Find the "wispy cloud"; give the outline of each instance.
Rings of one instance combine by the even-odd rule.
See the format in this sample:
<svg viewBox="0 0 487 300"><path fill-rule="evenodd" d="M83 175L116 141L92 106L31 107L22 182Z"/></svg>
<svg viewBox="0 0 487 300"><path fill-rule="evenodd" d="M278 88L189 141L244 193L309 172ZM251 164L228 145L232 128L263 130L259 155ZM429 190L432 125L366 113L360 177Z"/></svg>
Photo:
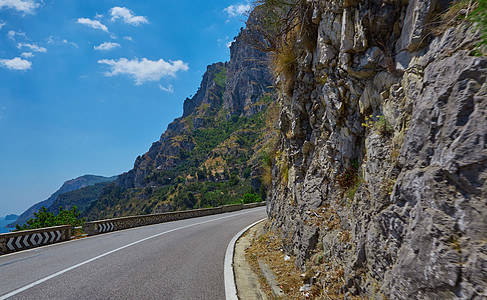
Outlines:
<svg viewBox="0 0 487 300"><path fill-rule="evenodd" d="M133 42L133 38L129 36L124 36L123 38L126 40Z"/></svg>
<svg viewBox="0 0 487 300"><path fill-rule="evenodd" d="M53 45L71 45L76 48L80 48L79 47L75 42L71 42L66 39L61 39L60 37L51 35L48 39L47 37L47 43Z"/></svg>
<svg viewBox="0 0 487 300"><path fill-rule="evenodd" d="M124 23L131 24L129 25L137 26L141 24L149 23L146 17L142 16L138 16L134 15L132 11L125 7L114 7L109 10L112 17L111 19L112 21L116 21L118 19L122 19Z"/></svg>
<svg viewBox="0 0 487 300"><path fill-rule="evenodd" d="M111 42L105 42L99 45L100 46L95 46L94 49L96 50L103 51L107 51L115 48L120 47L120 44Z"/></svg>
<svg viewBox="0 0 487 300"><path fill-rule="evenodd" d="M34 54L30 52L24 52L20 55L24 58L30 58L34 57Z"/></svg>
<svg viewBox="0 0 487 300"><path fill-rule="evenodd" d="M79 18L77 21L77 23L85 25L91 27L95 29L99 29L105 32L108 32L108 30L107 26L106 26L99 21L97 20L92 20L88 18Z"/></svg>
<svg viewBox="0 0 487 300"><path fill-rule="evenodd" d="M223 10L229 15L230 18L239 16L245 13L250 10L251 7L250 4L241 4L237 5L231 5Z"/></svg>
<svg viewBox="0 0 487 300"><path fill-rule="evenodd" d="M166 87L165 87L160 84L159 83L159 88L163 91L170 93L174 93L174 89L172 85L170 84Z"/></svg>
<svg viewBox="0 0 487 300"><path fill-rule="evenodd" d="M0 9L6 8L16 10L23 13L24 14L33 14L36 8L40 6L40 2L33 0L0 0Z"/></svg>
<svg viewBox="0 0 487 300"><path fill-rule="evenodd" d="M47 52L47 49L43 47L38 46L38 45L27 43L18 43L17 46L18 49L21 49L22 47L26 47L31 49L31 51L38 52L43 52L43 53Z"/></svg>
<svg viewBox="0 0 487 300"><path fill-rule="evenodd" d="M16 58L10 59L0 59L0 66L4 67L10 70L14 70L23 71L30 69L32 64L30 61L22 59L23 58L17 57Z"/></svg>
<svg viewBox="0 0 487 300"><path fill-rule="evenodd" d="M98 63L107 65L110 67L110 71L105 73L106 76L112 76L122 74L131 75L135 80L137 85L139 85L146 81L155 81L159 80L163 77L175 76L177 71L186 71L189 69L188 64L180 60L167 62L162 59L154 61L143 58L140 60L137 58L130 60L121 57L119 60L110 60L106 59L97 61Z"/></svg>
<svg viewBox="0 0 487 300"><path fill-rule="evenodd" d="M8 30L7 37L10 39L15 41L16 40L16 36L20 36L24 38L24 39L26 38L26 34L24 32L20 31L18 31L10 30L9 32Z"/></svg>
<svg viewBox="0 0 487 300"><path fill-rule="evenodd" d="M5 24L7 23L1 20L0 21L0 31L3 27L3 26L7 25Z"/></svg>

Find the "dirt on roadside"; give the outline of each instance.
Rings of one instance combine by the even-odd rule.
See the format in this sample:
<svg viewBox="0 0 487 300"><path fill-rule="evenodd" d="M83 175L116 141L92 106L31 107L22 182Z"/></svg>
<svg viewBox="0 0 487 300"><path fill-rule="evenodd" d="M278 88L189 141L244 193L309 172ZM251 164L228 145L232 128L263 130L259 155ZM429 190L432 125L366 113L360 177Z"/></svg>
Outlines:
<svg viewBox="0 0 487 300"><path fill-rule="evenodd" d="M239 300L254 299L345 299L341 288L343 284L343 269L332 268L323 256L323 249L318 248L307 264L305 273L295 266L295 258L287 255L283 249L281 239L274 233L268 229L266 220L249 229L237 242L235 250L234 266ZM362 299L353 296L349 299Z"/></svg>

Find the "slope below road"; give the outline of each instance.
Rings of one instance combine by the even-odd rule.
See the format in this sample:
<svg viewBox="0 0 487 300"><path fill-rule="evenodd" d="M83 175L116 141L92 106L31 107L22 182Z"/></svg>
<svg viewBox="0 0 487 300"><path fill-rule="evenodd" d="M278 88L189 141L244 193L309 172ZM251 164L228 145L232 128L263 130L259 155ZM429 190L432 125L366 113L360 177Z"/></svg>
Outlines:
<svg viewBox="0 0 487 300"><path fill-rule="evenodd" d="M265 208L261 207L254 209L160 224L121 231L17 253L0 257L0 267L2 271L2 280L0 284L0 299L5 299L7 295L12 299L133 299L225 299L223 268L225 251L229 242L236 233L246 226L266 216Z"/></svg>

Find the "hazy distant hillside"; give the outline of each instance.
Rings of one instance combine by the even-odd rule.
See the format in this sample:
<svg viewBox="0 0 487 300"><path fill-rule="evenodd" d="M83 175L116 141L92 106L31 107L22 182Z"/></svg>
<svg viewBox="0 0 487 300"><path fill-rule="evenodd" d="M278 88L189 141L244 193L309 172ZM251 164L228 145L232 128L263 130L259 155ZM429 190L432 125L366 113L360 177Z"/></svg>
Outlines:
<svg viewBox="0 0 487 300"><path fill-rule="evenodd" d="M33 213L38 211L43 206L49 208L57 199L59 195L73 191L87 186L91 186L97 184L97 183L114 181L118 176L108 177L99 176L91 175L86 175L67 181L55 192L47 199L36 204L30 207L23 213L19 217L16 221L6 226L10 228L15 227L15 224L24 224L28 220L33 217Z"/></svg>

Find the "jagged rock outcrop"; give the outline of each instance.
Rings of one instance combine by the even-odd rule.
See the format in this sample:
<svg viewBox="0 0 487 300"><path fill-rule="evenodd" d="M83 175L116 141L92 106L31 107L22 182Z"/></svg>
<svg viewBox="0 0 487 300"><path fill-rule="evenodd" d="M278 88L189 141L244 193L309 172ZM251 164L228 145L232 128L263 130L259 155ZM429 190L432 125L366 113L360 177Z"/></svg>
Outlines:
<svg viewBox="0 0 487 300"><path fill-rule="evenodd" d="M137 158L134 164L134 168L128 172L123 174L118 178L117 183L126 188L138 188L147 186L146 177L150 175L153 170L163 170L172 169L184 159L180 154L184 152L193 150L194 144L191 140L178 138L188 133L195 128L204 127L204 121L198 113L198 109L204 105L206 106L203 116L211 111L217 110L222 104L221 96L225 89L225 85L218 85L214 79L217 74L221 74L224 78L226 75L226 64L222 63L217 63L208 66L197 93L191 98L187 98L184 102L183 111L183 116L175 119L172 123L169 124L167 129L161 136L160 140L153 143L151 147L147 153ZM194 117L188 120L189 115Z"/></svg>
<svg viewBox="0 0 487 300"><path fill-rule="evenodd" d="M279 144L274 156L273 182L267 209L273 229L281 233L286 251L296 256L298 265L303 268L310 267L310 257L316 251L323 251L324 258L319 267L326 274L337 274L344 283L340 290L346 298L356 295L373 299L476 299L487 297L487 163L487 57L471 56L479 37L468 23L457 25L435 35L431 31L432 18L447 7L449 3L431 0L405 1L307 1L314 6L313 21L318 26L316 51L311 52L301 47L291 96L284 92L279 97L281 107ZM318 282L326 294L331 285L328 277Z"/></svg>
<svg viewBox="0 0 487 300"><path fill-rule="evenodd" d="M256 49L247 43L240 33L235 39L230 48L230 52L231 58L227 67L227 82L224 97L224 106L230 115L241 115L250 116L256 113L262 109L263 105L254 105L260 98L262 94L269 92L269 87L273 85L272 78L267 70L268 68L269 59L266 54Z"/></svg>

